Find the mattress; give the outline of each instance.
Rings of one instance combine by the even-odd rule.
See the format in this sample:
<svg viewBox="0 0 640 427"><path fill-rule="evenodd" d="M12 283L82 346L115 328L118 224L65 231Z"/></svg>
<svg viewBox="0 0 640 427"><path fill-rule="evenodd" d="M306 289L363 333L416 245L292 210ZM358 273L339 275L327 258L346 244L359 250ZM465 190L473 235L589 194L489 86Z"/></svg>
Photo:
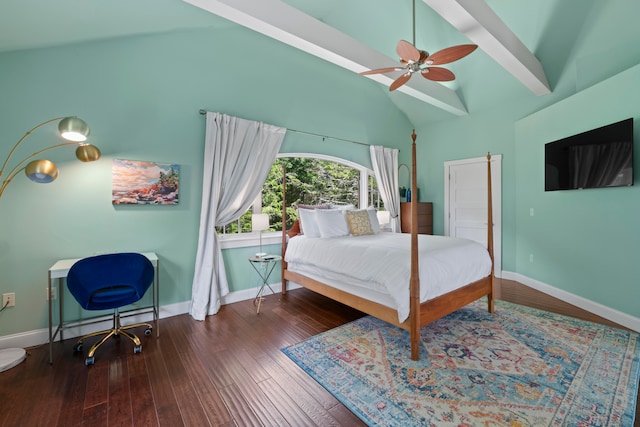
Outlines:
<svg viewBox="0 0 640 427"><path fill-rule="evenodd" d="M398 310L398 322L402 322L409 317L410 242L411 234L382 232L374 235L336 237L332 238L312 238L302 235L290 238L285 255L289 270L305 275L328 285ZM486 248L477 242L465 239L440 236L418 235L420 292L420 301L424 302L488 276L491 271L491 259Z"/></svg>

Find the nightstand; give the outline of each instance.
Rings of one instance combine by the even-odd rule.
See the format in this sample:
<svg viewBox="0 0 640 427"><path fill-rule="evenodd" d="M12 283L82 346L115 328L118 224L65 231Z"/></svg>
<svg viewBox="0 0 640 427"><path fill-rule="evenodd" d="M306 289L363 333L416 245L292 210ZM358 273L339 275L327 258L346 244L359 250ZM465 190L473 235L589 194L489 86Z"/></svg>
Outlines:
<svg viewBox="0 0 640 427"><path fill-rule="evenodd" d="M433 207L431 202L417 202L418 214L417 223L417 234L433 234ZM404 233L411 233L412 228L411 219L411 202L404 202L400 204L401 206L401 231Z"/></svg>
<svg viewBox="0 0 640 427"><path fill-rule="evenodd" d="M278 255L272 255L268 254L261 256L255 256L249 257L249 261L252 266L259 275L259 283L260 287L256 296L254 299L254 305L257 305L257 314L259 314L261 303L263 301L265 289L268 288L274 295L275 293L269 284L269 278L276 265L282 260L282 257Z"/></svg>

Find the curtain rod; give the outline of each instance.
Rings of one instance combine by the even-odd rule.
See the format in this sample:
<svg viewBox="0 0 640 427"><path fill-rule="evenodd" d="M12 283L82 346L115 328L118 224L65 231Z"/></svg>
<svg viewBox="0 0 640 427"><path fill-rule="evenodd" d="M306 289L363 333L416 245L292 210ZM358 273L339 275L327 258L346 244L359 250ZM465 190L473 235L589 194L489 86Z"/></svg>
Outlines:
<svg viewBox="0 0 640 427"><path fill-rule="evenodd" d="M287 131L303 134L320 137L324 140L327 139L331 139L346 142L357 144L365 146L372 146L369 144L357 141L336 137L335 137L309 132L292 129L287 128ZM200 115L206 115L207 111L202 109L199 110Z"/></svg>

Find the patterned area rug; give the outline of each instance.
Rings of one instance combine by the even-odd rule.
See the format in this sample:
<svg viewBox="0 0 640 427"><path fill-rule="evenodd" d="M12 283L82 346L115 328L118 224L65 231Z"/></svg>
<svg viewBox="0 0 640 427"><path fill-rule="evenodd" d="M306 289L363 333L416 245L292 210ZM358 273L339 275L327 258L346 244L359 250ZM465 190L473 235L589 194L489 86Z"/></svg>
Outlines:
<svg viewBox="0 0 640 427"><path fill-rule="evenodd" d="M369 426L633 426L640 371L640 343L638 334L513 304L497 301L494 316L486 312L486 303L479 301L423 328L421 358L418 362L410 361L409 333L372 317L366 317L318 335L282 350L293 360Z"/></svg>

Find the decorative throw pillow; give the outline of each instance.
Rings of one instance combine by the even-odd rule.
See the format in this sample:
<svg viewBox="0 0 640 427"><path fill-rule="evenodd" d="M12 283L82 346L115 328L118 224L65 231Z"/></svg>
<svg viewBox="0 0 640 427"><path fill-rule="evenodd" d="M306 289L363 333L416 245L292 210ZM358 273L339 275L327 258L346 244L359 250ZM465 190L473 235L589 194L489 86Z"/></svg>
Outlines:
<svg viewBox="0 0 640 427"><path fill-rule="evenodd" d="M345 214L347 221L349 225L350 232L353 236L357 236L374 234L371 224L370 220L370 216L368 210L352 210L350 211L346 211Z"/></svg>
<svg viewBox="0 0 640 427"><path fill-rule="evenodd" d="M328 204L321 204L313 205L301 204L297 204L299 205L295 205L296 209L308 209L312 210L319 209L330 209L332 205Z"/></svg>
<svg viewBox="0 0 640 427"><path fill-rule="evenodd" d="M315 210L316 218L321 238L348 236L349 234L349 229L345 217L340 210Z"/></svg>

